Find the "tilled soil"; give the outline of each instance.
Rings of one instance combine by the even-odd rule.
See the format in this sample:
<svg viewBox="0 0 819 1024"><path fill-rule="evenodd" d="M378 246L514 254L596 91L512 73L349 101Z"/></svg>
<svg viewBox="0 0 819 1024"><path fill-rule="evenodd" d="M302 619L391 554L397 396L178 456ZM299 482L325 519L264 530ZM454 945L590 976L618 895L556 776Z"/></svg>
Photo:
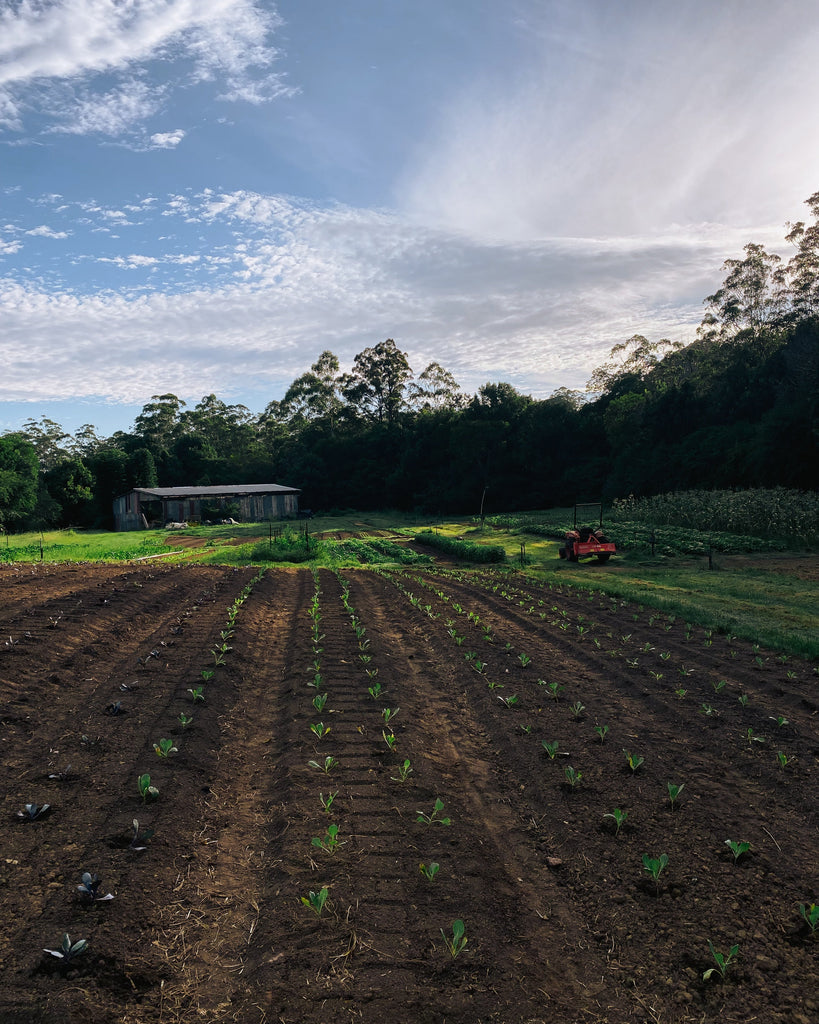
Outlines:
<svg viewBox="0 0 819 1024"><path fill-rule="evenodd" d="M811 666L606 597L488 573L275 570L152 566L8 566L0 570L0 739L4 751L0 845L0 1020L5 1024L345 1021L666 1024L709 1021L814 1024L819 1018L819 947L797 909L819 899L817 776L819 681ZM83 901L76 892L83 871L97 872L110 901ZM737 961L705 982L711 942L721 953L738 944ZM68 965L49 955L66 932L89 948ZM445 946L455 920L463 920L467 943L456 957ZM160 794L155 802L141 802L136 778L147 771ZM20 821L16 813L30 803L52 806L38 821ZM668 866L652 881L642 862L663 854ZM160 738L173 738L179 752L162 759L153 751ZM133 820L154 836L131 849ZM752 844L737 862L725 839ZM229 630L228 608L252 586ZM321 915L304 904L327 888ZM672 807L667 783L684 787ZM613 810L629 812L617 833ZM339 848L325 849L336 825ZM440 866L431 881L419 867Z"/></svg>

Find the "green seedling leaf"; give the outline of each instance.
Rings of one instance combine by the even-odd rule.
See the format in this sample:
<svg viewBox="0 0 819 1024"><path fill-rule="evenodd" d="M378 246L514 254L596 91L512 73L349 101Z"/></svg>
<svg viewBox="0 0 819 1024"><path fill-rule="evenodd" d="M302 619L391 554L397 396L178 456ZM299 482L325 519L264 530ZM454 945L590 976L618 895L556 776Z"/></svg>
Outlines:
<svg viewBox="0 0 819 1024"><path fill-rule="evenodd" d="M668 854L662 853L659 858L652 858L647 854L642 855L642 861L644 869L651 877L655 883L659 888L659 876L669 863Z"/></svg>
<svg viewBox="0 0 819 1024"><path fill-rule="evenodd" d="M417 817L416 821L427 825L438 824L447 826L451 825L451 819L448 817L444 818L440 816L440 812L444 809L444 803L440 798L436 798L433 810L429 815L421 811L416 811Z"/></svg>
<svg viewBox="0 0 819 1024"><path fill-rule="evenodd" d="M616 807L612 812L603 815L604 819L612 818L615 824L615 835L619 835L619 831L628 818L628 811L624 811Z"/></svg>
<svg viewBox="0 0 819 1024"><path fill-rule="evenodd" d="M672 809L673 809L676 801L684 788L685 784L683 783L678 785L668 782L667 785L667 791Z"/></svg>
<svg viewBox="0 0 819 1024"><path fill-rule="evenodd" d="M309 728L318 739L321 739L328 734L331 729L322 722L310 724Z"/></svg>
<svg viewBox="0 0 819 1024"><path fill-rule="evenodd" d="M191 724L193 720L193 716L188 716L183 713L180 713L178 721L179 721L183 729L187 728L187 726Z"/></svg>
<svg viewBox="0 0 819 1024"><path fill-rule="evenodd" d="M581 772L576 771L573 766L569 765L564 770L565 779L570 788L573 789L579 784L583 777Z"/></svg>
<svg viewBox="0 0 819 1024"><path fill-rule="evenodd" d="M338 847L346 844L338 839L339 826L335 823L327 826L326 832L324 837L313 837L311 841L311 845L331 854L335 853Z"/></svg>
<svg viewBox="0 0 819 1024"><path fill-rule="evenodd" d="M819 905L813 903L809 904L799 903L799 909L800 915L804 920L808 926L812 935L816 934L819 927Z"/></svg>
<svg viewBox="0 0 819 1024"><path fill-rule="evenodd" d="M328 755L325 759L323 763L313 760L308 761L308 765L322 771L326 774L329 774L338 763L334 757Z"/></svg>
<svg viewBox="0 0 819 1024"><path fill-rule="evenodd" d="M146 773L138 776L138 791L143 803L149 802L157 799L159 795L159 790L151 784L151 776Z"/></svg>
<svg viewBox="0 0 819 1024"><path fill-rule="evenodd" d="M154 746L155 753L161 757L166 758L172 754L178 752L178 748L174 744L172 739L161 738Z"/></svg>
<svg viewBox="0 0 819 1024"><path fill-rule="evenodd" d="M559 741L542 741L542 745L550 759L554 760L558 753Z"/></svg>
<svg viewBox="0 0 819 1024"><path fill-rule="evenodd" d="M637 771L643 764L645 759L641 756L631 754L628 750L623 749L623 750L628 766L633 773Z"/></svg>
<svg viewBox="0 0 819 1024"><path fill-rule="evenodd" d="M703 975L703 980L706 981L715 973L719 973L721 978L724 979L728 968L734 963L737 957L739 947L738 944L733 945L727 954L723 954L715 948L710 938L708 942L710 950L716 966L705 971Z"/></svg>
<svg viewBox="0 0 819 1024"><path fill-rule="evenodd" d="M606 736L609 731L609 725L596 725L594 731L598 736L602 744L605 740Z"/></svg>
<svg viewBox="0 0 819 1024"><path fill-rule="evenodd" d="M204 702L205 698L203 689L200 685L199 687L188 688L187 692L191 695L193 703L200 702Z"/></svg>
<svg viewBox="0 0 819 1024"><path fill-rule="evenodd" d="M323 793L320 793L320 802L325 813L329 813L334 800L338 793L338 790L325 797Z"/></svg>
<svg viewBox="0 0 819 1024"><path fill-rule="evenodd" d="M86 951L88 947L88 941L84 939L72 943L69 934L64 933L60 947L57 950L45 949L43 951L61 960L65 963L69 962Z"/></svg>
<svg viewBox="0 0 819 1024"><path fill-rule="evenodd" d="M434 880L439 870L440 865L436 862L432 862L428 865L421 863L420 866L420 873L430 881Z"/></svg>
<svg viewBox="0 0 819 1024"><path fill-rule="evenodd" d="M327 901L329 893L329 887L325 886L317 892L310 891L307 897L300 897L302 904L314 912L317 916L321 916L323 910Z"/></svg>
<svg viewBox="0 0 819 1024"><path fill-rule="evenodd" d="M735 863L746 853L751 849L751 843L746 841L737 842L730 839L725 839L725 845L729 847L733 855Z"/></svg>
<svg viewBox="0 0 819 1024"><path fill-rule="evenodd" d="M402 765L397 768L398 776L391 777L392 781L406 782L408 777L413 771L411 764L410 759L405 759Z"/></svg>
<svg viewBox="0 0 819 1024"><path fill-rule="evenodd" d="M447 948L450 954L453 958L457 957L464 948L467 943L467 939L465 935L465 928L464 923L461 919L457 919L452 922L452 935L450 938L441 928L441 933Z"/></svg>

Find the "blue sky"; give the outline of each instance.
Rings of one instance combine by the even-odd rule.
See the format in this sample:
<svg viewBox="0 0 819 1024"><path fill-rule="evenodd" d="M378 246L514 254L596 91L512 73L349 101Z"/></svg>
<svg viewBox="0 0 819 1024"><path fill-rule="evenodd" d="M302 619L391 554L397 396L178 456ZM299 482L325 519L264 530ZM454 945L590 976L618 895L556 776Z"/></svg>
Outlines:
<svg viewBox="0 0 819 1024"><path fill-rule="evenodd" d="M46 415L71 430L91 422L104 434L129 427L149 396L171 391L192 405L209 392L259 412L329 348L347 369L356 353L391 336L418 373L434 359L451 371L467 392L500 379L540 398L563 386L581 389L613 345L636 333L689 342L702 316L702 299L721 283L721 263L754 240L787 254L784 223L805 217L804 200L819 188L819 8L814 0L619 0L279 0L0 0L0 431Z"/></svg>

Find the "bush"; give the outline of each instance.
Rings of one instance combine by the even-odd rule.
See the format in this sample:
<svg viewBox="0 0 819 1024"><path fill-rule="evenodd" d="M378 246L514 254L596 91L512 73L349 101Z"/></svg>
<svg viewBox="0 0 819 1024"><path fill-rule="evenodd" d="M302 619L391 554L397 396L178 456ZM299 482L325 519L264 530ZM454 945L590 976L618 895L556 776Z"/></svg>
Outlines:
<svg viewBox="0 0 819 1024"><path fill-rule="evenodd" d="M428 531L423 531L415 536L418 542L437 549L458 560L485 563L498 563L506 561L506 554L504 548L498 545L483 545L465 541Z"/></svg>

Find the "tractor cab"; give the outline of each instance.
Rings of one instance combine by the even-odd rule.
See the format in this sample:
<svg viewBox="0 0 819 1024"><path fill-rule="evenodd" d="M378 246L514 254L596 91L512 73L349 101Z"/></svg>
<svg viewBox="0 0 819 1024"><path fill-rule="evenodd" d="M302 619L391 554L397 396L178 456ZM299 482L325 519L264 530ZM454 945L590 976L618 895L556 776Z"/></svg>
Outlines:
<svg viewBox="0 0 819 1024"><path fill-rule="evenodd" d="M577 562L580 558L595 557L602 563L607 562L612 554L616 554L616 545L609 541L602 528L602 503L581 503L574 506L573 529L566 531L564 545L559 548L559 558ZM589 525L597 519L597 526ZM578 521L587 524L578 526Z"/></svg>

